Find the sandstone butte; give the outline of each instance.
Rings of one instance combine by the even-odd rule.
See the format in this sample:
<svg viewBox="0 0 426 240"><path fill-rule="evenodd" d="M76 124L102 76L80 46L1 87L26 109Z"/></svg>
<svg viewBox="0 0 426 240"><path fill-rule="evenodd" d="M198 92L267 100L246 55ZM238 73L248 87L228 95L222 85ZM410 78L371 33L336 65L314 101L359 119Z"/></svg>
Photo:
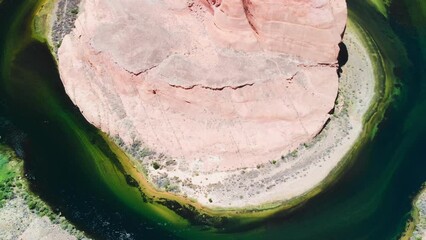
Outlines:
<svg viewBox="0 0 426 240"><path fill-rule="evenodd" d="M159 156L166 156L181 165L194 166L201 172L222 172L254 167L280 158L316 136L327 122L333 109L338 91L337 58L341 41L347 18L347 8L344 0L159 0L82 0L74 30L65 37L58 51L59 72L67 93L88 121L111 136L119 136L127 146L139 141L142 147Z"/></svg>

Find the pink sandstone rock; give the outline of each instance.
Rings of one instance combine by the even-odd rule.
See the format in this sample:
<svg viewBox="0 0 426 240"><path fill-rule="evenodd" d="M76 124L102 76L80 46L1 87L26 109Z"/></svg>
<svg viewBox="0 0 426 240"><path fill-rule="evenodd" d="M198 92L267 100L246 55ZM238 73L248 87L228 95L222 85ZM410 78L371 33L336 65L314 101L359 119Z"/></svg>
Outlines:
<svg viewBox="0 0 426 240"><path fill-rule="evenodd" d="M119 135L128 145L138 139L146 148L182 162L194 164L203 171L218 171L249 167L279 158L293 150L299 145L312 139L324 126L334 105L338 88L338 77L336 71L338 47L346 21L346 5L344 0L161 0L83 0L75 29L65 37L58 52L60 74L67 93L89 121L112 136Z"/></svg>

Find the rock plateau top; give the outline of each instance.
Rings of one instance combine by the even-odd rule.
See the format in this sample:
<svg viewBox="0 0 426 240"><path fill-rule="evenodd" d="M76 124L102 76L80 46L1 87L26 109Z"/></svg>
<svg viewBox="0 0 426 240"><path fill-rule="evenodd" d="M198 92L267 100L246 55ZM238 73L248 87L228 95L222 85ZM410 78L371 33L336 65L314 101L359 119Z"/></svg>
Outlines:
<svg viewBox="0 0 426 240"><path fill-rule="evenodd" d="M128 146L137 143L152 154L156 153L175 160L183 167L205 171L226 171L255 166L279 158L315 137L325 125L334 106L338 88L337 63L338 47L346 22L347 12L345 0L193 0L82 0L74 30L64 38L58 52L60 74L67 93L89 121L112 136L119 136Z"/></svg>

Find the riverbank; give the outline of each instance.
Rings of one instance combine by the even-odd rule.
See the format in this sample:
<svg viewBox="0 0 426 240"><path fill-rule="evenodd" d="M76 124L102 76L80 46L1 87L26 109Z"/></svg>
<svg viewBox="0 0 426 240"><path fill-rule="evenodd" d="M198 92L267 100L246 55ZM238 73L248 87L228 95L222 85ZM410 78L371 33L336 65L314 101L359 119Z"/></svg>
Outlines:
<svg viewBox="0 0 426 240"><path fill-rule="evenodd" d="M58 49L65 35L69 34L74 27L74 23L78 15L79 7L80 0L43 0L38 3L37 11L35 12L33 28L33 37L38 40L42 42L46 41L52 52L56 55Z"/></svg>
<svg viewBox="0 0 426 240"><path fill-rule="evenodd" d="M391 149L380 149L391 139L395 139L394 142L400 142L400 135L393 134L406 116L405 112L397 112L397 122L389 127L389 122L385 122L379 127L381 128L372 144L377 155L366 156L365 152L370 148L365 148L362 155L338 183L327 192L313 199L288 217L272 218L265 219L266 223L257 225L251 229L255 229L257 234L250 235L252 239L265 238L264 233L271 239L286 236L293 239L304 239L319 238L323 239L336 238L346 238L357 239L363 236L372 236L371 232L375 230L373 236L377 239L389 232L397 232L394 222L395 219L401 219L401 203L393 204L390 208L388 202L392 199L398 198L405 203L408 195L414 190L405 191L402 195L400 187L388 184L390 176L396 177L398 182L407 180L389 169L389 165L396 163L393 159L395 145L390 145ZM36 183L47 188L41 191L44 199L50 202L56 198L66 198L67 194L59 195L56 190L49 185L66 177L66 173L77 167L68 182L82 193L82 188L98 176L96 169L89 168L81 162L87 163L96 162L102 171L104 164L112 164L117 158L108 156L101 159L88 157L82 154L75 156L74 152L83 153L94 151L92 128L86 123L70 125L76 122L73 116L82 117L79 113L64 115L64 110L73 109L71 105L60 105L60 109L52 106L51 102L61 100L52 93L59 92L64 95L61 91L53 91L43 95L37 93L33 94L44 100L42 104L36 104L31 95L19 90L21 99L30 99L28 107L16 107L13 102L9 105L15 108L20 117L25 111L22 126L31 125L26 129L41 129L39 136L33 134L30 139L35 143L43 143L33 147L38 150L44 145L47 153L58 149L57 154L64 157L64 161L57 161L54 153L50 159L46 154L42 155L43 161L34 161L34 157L29 159L28 163L35 162L32 167L28 165L28 169L48 169L42 174L35 175L45 177L49 179L46 184L38 179ZM61 207L61 211L68 218L80 223L80 227L97 225L85 220L97 215L89 211L87 218L75 220L74 212L80 208L84 212L88 212L83 206L89 205L99 209L99 204L96 200L89 203L73 199L58 204L53 204L54 208ZM121 204L119 210L113 208L109 211L102 207L100 212L105 213L109 212L113 215L125 212L128 205L134 206L135 215L145 211L146 205L138 196L129 196L126 181L122 182L116 181L117 189L124 189L116 194L111 193L110 197L117 200L136 198L133 204ZM129 214L125 213L125 217L110 222L126 223L121 226L108 227L100 226L96 228L102 239L106 239L106 234L119 231L134 233L138 236L146 237L148 233L142 227L134 228L128 226L133 222L139 222L151 221L151 218L143 216L136 221L130 221ZM44 124L33 124L36 120L28 121L24 119L33 119L33 109L45 110L45 103L47 112L43 119L47 119L52 123L62 123L51 127L44 127ZM371 21L373 15L374 14L357 15L371 23L362 26L370 26L369 32L373 34L384 35L387 40L390 31L382 31L383 27L379 24L378 30L374 30L374 24L381 21ZM40 57L40 54L35 54L31 63L37 69L49 69L56 72L54 64L45 67L38 63L45 62L46 57ZM44 74L28 74L28 81L19 80L26 83L45 82L48 77L33 79ZM116 175L121 174L121 170L110 171L106 169L106 178L102 180L109 185ZM228 234L229 238L249 239L245 230L239 230L237 234ZM377 40L382 48L386 44L391 45L390 52L396 48L394 41L389 42ZM66 162L67 156L73 156L70 164L65 168L58 167L62 162ZM394 189L392 197L382 197L384 189ZM89 173L92 177L86 178L80 169L89 169ZM422 161L417 161L412 170L421 168ZM80 138L74 138L75 128L81 129L78 134ZM40 89L39 85L31 86L29 91ZM91 141L81 142L81 138L85 136ZM32 59L30 54L23 54L25 59ZM97 199L101 199L105 194L100 198L95 192L91 194ZM66 207L78 205L71 210L66 211ZM415 171L407 171L408 175L416 175ZM363 13L368 8L364 7L358 12ZM167 229L173 228L174 224L168 224ZM14 73L12 79L16 79L18 74ZM22 70L27 67L17 64ZM260 228L265 229L265 232L256 230ZM92 228L89 233L97 233ZM409 106L404 105L404 109L410 109ZM364 143L370 138L366 135ZM53 137L55 139L49 142L49 137ZM309 231L306 231L306 227L309 223ZM62 131L66 126L69 131ZM226 238L226 233L219 236ZM389 64L390 68L392 74L392 64ZM44 192L52 192L50 196ZM60 83L56 77L54 81ZM74 141L65 141L71 138ZM5 23L5 29L9 29ZM387 115L389 119L393 116ZM374 141L379 143L373 145ZM2 94L2 99L6 96ZM56 117L59 114L61 118ZM99 142L98 138L94 139Z"/></svg>
<svg viewBox="0 0 426 240"><path fill-rule="evenodd" d="M384 108L386 103L378 105L374 100L374 92L386 93L378 88L374 81L375 75L371 59L364 46L366 41L362 41L363 36L360 29L350 22L344 41L347 45L350 54L348 63L344 66L339 88L339 95L334 113L324 130L311 142L301 145L296 151L292 152L278 160L252 168L239 169L235 171L217 172L213 173L200 170L188 173L186 168L169 163L156 160L139 162L133 155L133 166L147 178L150 183L155 185L157 189L152 191L154 196L159 191L164 195L180 195L191 202L195 201L210 209L222 210L249 209L254 210L274 208L285 205L289 207L308 199L321 191L327 183L334 182L330 180L342 171L342 159L352 149L357 149L360 141L364 123L369 122L371 109L378 107ZM132 146L122 146L128 153L133 151ZM121 142L117 139L116 143ZM132 176L136 179L140 178Z"/></svg>
<svg viewBox="0 0 426 240"><path fill-rule="evenodd" d="M411 212L411 220L407 224L406 229L401 238L401 240L417 240L426 239L426 185L424 185L422 189L418 195L414 199L412 204L413 208Z"/></svg>
<svg viewBox="0 0 426 240"><path fill-rule="evenodd" d="M84 234L76 229L62 216L53 212L48 205L41 200L30 191L28 184L23 172L23 162L15 154L12 150L0 144L0 235L0 239L8 240L19 239L62 239L66 240L81 239L87 239Z"/></svg>
<svg viewBox="0 0 426 240"><path fill-rule="evenodd" d="M393 32L386 21L381 21L363 1L347 1L353 3L352 9L357 9L357 16L365 20L363 25L379 44L391 73L399 74L402 84L400 96L389 110L376 135L361 152L354 165L350 167L338 182L319 195L288 215L284 212L280 217L268 218L253 227L242 227L231 233L218 235L211 233L206 235L235 239L273 239L285 236L291 239L333 238L344 239L389 239L400 234L401 230L399 226L405 222L407 214L410 210L411 194L418 191L419 184L425 180L413 181L413 177L424 178L424 166L421 136L417 139L409 133L416 132L420 136L424 135L421 112L416 114L410 114L413 107L421 107L415 93L420 90L421 66L405 72L404 55L398 42L398 37L392 37ZM51 185L59 181L73 187L82 193L84 186L97 180L97 173L96 169L86 167L86 163L96 162L102 171L104 164L111 164L116 161L116 157L92 158L79 153L93 152L94 147L93 138L98 142L102 142L92 134L92 128L84 121L74 121L82 118L78 111L72 114L64 114L64 110L73 109L73 105L62 105L58 108L53 108L51 102L59 102L66 97L63 91L53 91L42 94L38 92L29 94L42 86L30 83L39 82L44 83L48 79L55 79L58 84L60 79L48 77L36 71L28 71L27 78L20 78L15 70L10 81L18 79L28 87L10 93L20 92L16 99L29 99L28 107L5 101L14 111L15 121L21 120L21 126L27 129L40 129L38 135L32 133L29 137L35 145L32 149L47 149L39 152L39 161L34 157L29 158L27 169L40 171L34 185L45 186L38 193L55 208L60 208L64 216L79 224L81 229L91 226L97 226L87 230L91 234L96 234L101 239L108 239L108 234L117 231L134 234L137 239L152 235L145 228L132 226L131 222L158 222L148 217L138 212L144 212L146 204L137 196L129 196L126 181L114 182L123 192L99 195L95 190L91 195L96 199L102 199L106 196L112 199L120 201L124 198L135 198L134 203L116 204L117 208L99 208L100 202L94 200L89 202L67 197L67 193L63 194ZM37 69L50 69L55 72L55 64L47 65L39 64L49 59L42 54L30 52L22 55L21 59L30 59L29 65ZM110 221L115 227L92 224L100 221L89 221L97 215L83 206L99 209L98 213L107 213L124 216ZM117 174L121 174L121 170L111 171L107 168L104 181L108 186ZM40 124L35 124L34 116L36 111L45 111ZM419 52L415 41L405 41L406 46L414 46L413 55ZM76 219L74 213L79 211L88 212L86 218ZM400 34L403 39L416 35L416 31L409 31L413 34ZM8 22L1 21L4 30L10 29ZM19 63L14 64L21 69L33 69ZM134 213L130 214L126 211L129 205L134 207ZM59 123L52 126L41 123L47 119L51 123ZM80 129L79 138L74 137L75 128ZM205 230L191 228L190 234ZM38 96L43 102L34 101L33 95ZM416 66L420 66L423 61L413 60ZM406 97L408 104L403 103L398 99ZM90 141L81 142L81 138L86 136ZM59 204L54 201L59 198L65 199ZM403 19L414 14L399 15ZM173 228L174 224L167 224L167 230ZM94 190L102 187L100 183L95 185ZM69 171L72 177L64 181ZM418 142L417 147L411 147L414 141ZM58 168L68 161L73 163ZM91 177L85 177L85 168ZM21 50L14 48L7 48L16 52ZM4 3L20 3L12 0ZM55 154L63 159L59 162ZM408 91L408 95L404 95L404 89ZM164 231L163 227L153 227ZM62 98L55 96L59 92ZM136 214L139 218L130 218ZM7 98L2 94L2 101ZM17 37L10 42L21 39ZM407 73L416 72L413 76ZM2 19L7 14L1 14ZM399 109L393 106L401 105ZM411 154L405 155L405 150ZM54 154L45 154L53 151Z"/></svg>

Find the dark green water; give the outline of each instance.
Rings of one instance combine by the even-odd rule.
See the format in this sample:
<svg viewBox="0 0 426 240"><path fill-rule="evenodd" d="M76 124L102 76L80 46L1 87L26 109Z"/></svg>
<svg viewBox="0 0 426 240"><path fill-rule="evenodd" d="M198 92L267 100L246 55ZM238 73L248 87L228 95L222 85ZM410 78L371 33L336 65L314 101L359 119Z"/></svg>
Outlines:
<svg viewBox="0 0 426 240"><path fill-rule="evenodd" d="M0 116L5 117L13 123L13 131L9 128L0 130L7 142L21 152L25 162L25 169L33 191L90 236L99 239L167 239L171 238L242 239L396 239L403 231L411 209L411 200L426 179L426 154L423 147L426 142L426 74L424 66L426 62L426 4L419 0L396 0L392 2L387 20L362 0L348 0L352 16L371 34L379 46L388 67L399 79L401 92L388 110L374 138L364 147L348 170L337 183L302 207L288 214L279 214L258 224L220 231L199 226L193 226L173 215L174 223L155 211L155 207L142 201L140 194L136 189L126 185L123 175L114 155L95 129L88 124L66 96L60 82L55 63L45 45L29 40L29 23L33 6L38 0L5 0L0 7L0 72ZM12 141L16 135L22 136L18 142Z"/></svg>

